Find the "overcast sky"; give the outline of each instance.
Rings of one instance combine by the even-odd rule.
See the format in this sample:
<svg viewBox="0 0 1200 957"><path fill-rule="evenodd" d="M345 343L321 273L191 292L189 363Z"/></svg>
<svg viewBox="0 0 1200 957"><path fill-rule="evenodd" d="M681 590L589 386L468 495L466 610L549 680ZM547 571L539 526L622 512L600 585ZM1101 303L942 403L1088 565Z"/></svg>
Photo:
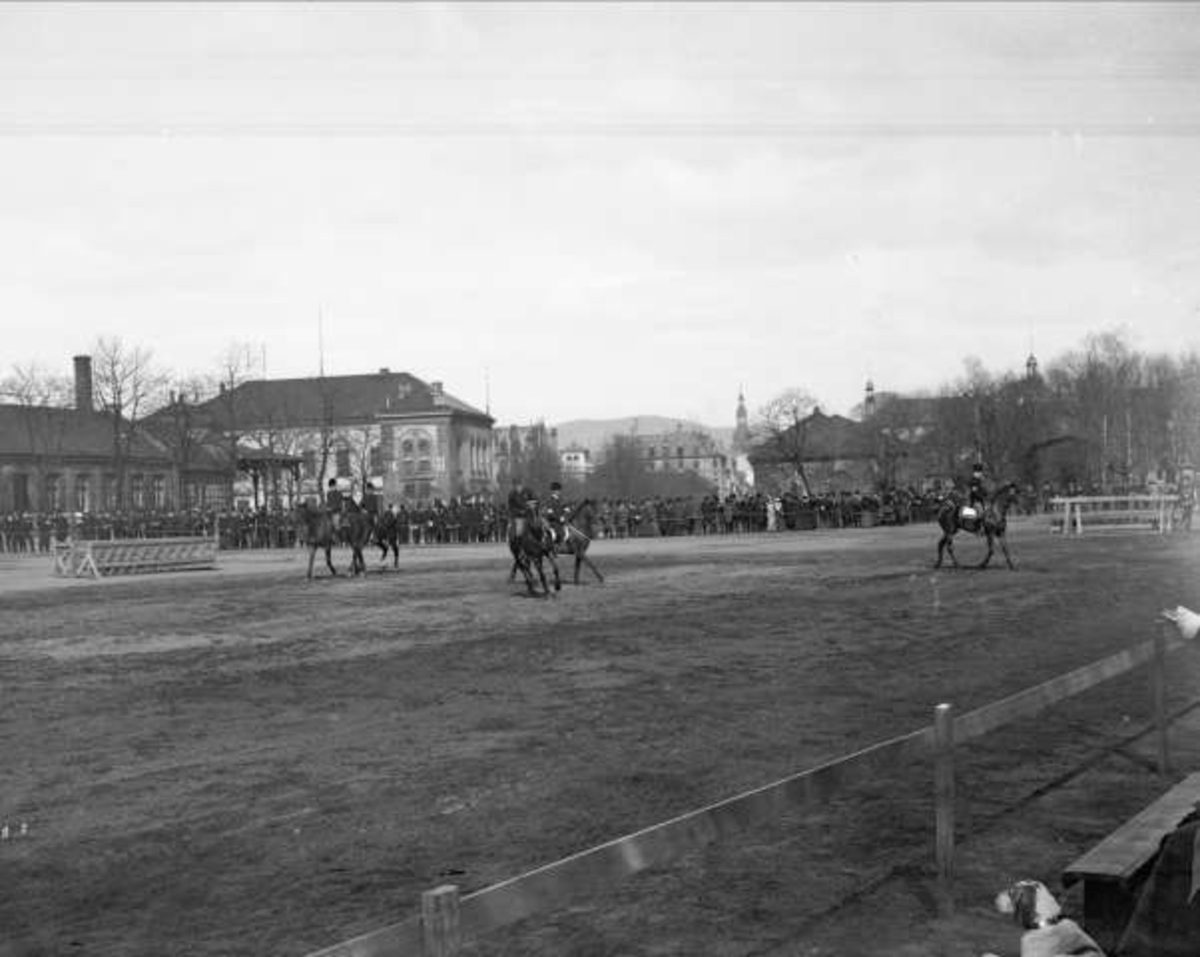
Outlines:
<svg viewBox="0 0 1200 957"><path fill-rule="evenodd" d="M1021 368L1031 345L1044 363L1093 332L1125 327L1135 348L1178 353L1200 342L1200 6L1191 4L539 4L0 4L0 274L3 292L0 372L34 361L64 374L101 333L149 347L173 371L208 371L232 341L253 342L272 377L316 374L321 348L330 374L407 370L510 422L659 414L730 426L740 385L752 411L785 388L807 388L827 411L849 413L871 376L880 390L932 389L961 375L967 355L996 372Z"/></svg>

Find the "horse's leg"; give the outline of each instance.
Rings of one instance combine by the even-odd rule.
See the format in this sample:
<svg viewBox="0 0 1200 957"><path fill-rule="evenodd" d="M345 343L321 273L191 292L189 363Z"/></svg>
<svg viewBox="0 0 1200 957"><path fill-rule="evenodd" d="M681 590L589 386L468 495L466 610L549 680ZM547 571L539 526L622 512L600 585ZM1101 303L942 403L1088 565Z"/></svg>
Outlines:
<svg viewBox="0 0 1200 957"><path fill-rule="evenodd" d="M332 551L332 542L324 544L324 551L326 563L331 575L336 576L337 572L332 561L331 553Z"/></svg>
<svg viewBox="0 0 1200 957"><path fill-rule="evenodd" d="M953 533L947 532L943 536L938 545L938 560L934 568L941 567L942 563L943 551L950 557L951 562L954 567L959 568L953 546Z"/></svg>
<svg viewBox="0 0 1200 957"><path fill-rule="evenodd" d="M586 554L579 555L579 560L586 564L586 565L601 583L605 582L603 576L598 569Z"/></svg>
<svg viewBox="0 0 1200 957"><path fill-rule="evenodd" d="M561 591L561 581L558 567L555 559L553 553L549 553L546 557L550 563L553 574L555 592Z"/></svg>
<svg viewBox="0 0 1200 957"><path fill-rule="evenodd" d="M309 558L307 570L307 577L310 581L313 576L313 570L316 551L316 547L315 543L309 543Z"/></svg>
<svg viewBox="0 0 1200 957"><path fill-rule="evenodd" d="M1006 534L1002 533L997 536L999 542L1008 567L1011 570L1015 570L1015 566L1011 558L1006 542Z"/></svg>
<svg viewBox="0 0 1200 957"><path fill-rule="evenodd" d="M544 561L540 556L535 562L542 588L544 597L549 597L549 589L544 568Z"/></svg>
<svg viewBox="0 0 1200 957"><path fill-rule="evenodd" d="M994 553L994 537L992 532L988 531L984 535L987 546L987 551L983 559L978 566L981 570L987 567Z"/></svg>
<svg viewBox="0 0 1200 957"><path fill-rule="evenodd" d="M524 578L528 592L531 596L536 594L536 591L532 571L530 567L530 559L524 553L517 551L513 551L514 563L513 569L510 575L510 582L515 579L515 572L519 568Z"/></svg>
<svg viewBox="0 0 1200 957"><path fill-rule="evenodd" d="M937 546L937 559L934 566L935 569L942 567L945 553L948 553L952 561L957 564L954 556L952 544L952 536L948 533L944 532Z"/></svg>

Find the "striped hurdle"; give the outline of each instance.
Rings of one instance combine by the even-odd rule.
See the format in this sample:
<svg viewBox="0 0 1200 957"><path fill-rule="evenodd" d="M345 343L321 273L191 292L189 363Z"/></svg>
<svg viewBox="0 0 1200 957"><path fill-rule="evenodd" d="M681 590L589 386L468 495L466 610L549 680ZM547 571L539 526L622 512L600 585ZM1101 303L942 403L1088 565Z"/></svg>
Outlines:
<svg viewBox="0 0 1200 957"><path fill-rule="evenodd" d="M215 568L218 548L216 537L176 537L156 539L83 540L60 543L55 547L54 560L56 574L61 576L98 578L118 575Z"/></svg>

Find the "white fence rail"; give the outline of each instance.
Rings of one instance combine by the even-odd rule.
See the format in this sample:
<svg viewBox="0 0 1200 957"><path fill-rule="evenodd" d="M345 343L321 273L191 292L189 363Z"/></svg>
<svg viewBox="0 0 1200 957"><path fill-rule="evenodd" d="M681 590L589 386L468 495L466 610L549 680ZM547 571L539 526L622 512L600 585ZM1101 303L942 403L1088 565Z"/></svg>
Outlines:
<svg viewBox="0 0 1200 957"><path fill-rule="evenodd" d="M1050 502L1058 514L1051 529L1066 535L1083 535L1085 531L1148 530L1163 534L1171 531L1178 495L1139 495L1055 497Z"/></svg>

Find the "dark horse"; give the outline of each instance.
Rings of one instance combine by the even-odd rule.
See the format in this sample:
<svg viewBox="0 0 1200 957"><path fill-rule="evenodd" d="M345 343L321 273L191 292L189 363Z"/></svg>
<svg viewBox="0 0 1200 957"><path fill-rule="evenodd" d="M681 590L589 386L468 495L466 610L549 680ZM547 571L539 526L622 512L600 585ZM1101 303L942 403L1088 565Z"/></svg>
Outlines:
<svg viewBox="0 0 1200 957"><path fill-rule="evenodd" d="M1008 483L997 490L986 503L980 516L976 518L964 518L961 513L961 505L953 496L944 502L938 512L937 519L943 534L938 543L938 556L934 568L941 568L944 552L948 554L953 564L958 567L953 548L953 537L959 530L986 537L987 553L978 567L985 568L993 556L995 542L999 542L1009 569L1015 569L1006 542L1007 513L1019 496L1018 487L1013 483Z"/></svg>
<svg viewBox="0 0 1200 957"><path fill-rule="evenodd" d="M543 564L548 561L552 569L555 593L561 590L561 582L558 567L555 560L552 532L545 524L535 503L531 503L524 516L515 516L509 520L508 542L513 561L509 581L513 580L518 570L523 573L530 595L537 595L532 571L536 570L542 586L543 594L548 597L550 592Z"/></svg>
<svg viewBox="0 0 1200 957"><path fill-rule="evenodd" d="M315 556L317 548L323 549L327 566L332 576L337 574L331 558L332 547L338 539L331 515L324 509L306 502L296 510L303 543L307 545L309 552L307 578L312 579ZM342 516L342 531L352 551L351 574L356 575L366 572L366 565L362 550L369 540L371 533L370 515L361 511L351 511Z"/></svg>
<svg viewBox="0 0 1200 957"><path fill-rule="evenodd" d="M398 568L399 520L394 512L388 510L376 519L374 526L374 541L381 551L380 562L385 561L389 550L393 553L393 568Z"/></svg>
<svg viewBox="0 0 1200 957"><path fill-rule="evenodd" d="M587 554L588 549L595 534L595 504L589 499L585 499L570 514L565 525L565 540L557 545L557 549L560 554L573 555L575 559L573 584L579 585L581 568L585 564L601 583L605 579Z"/></svg>

